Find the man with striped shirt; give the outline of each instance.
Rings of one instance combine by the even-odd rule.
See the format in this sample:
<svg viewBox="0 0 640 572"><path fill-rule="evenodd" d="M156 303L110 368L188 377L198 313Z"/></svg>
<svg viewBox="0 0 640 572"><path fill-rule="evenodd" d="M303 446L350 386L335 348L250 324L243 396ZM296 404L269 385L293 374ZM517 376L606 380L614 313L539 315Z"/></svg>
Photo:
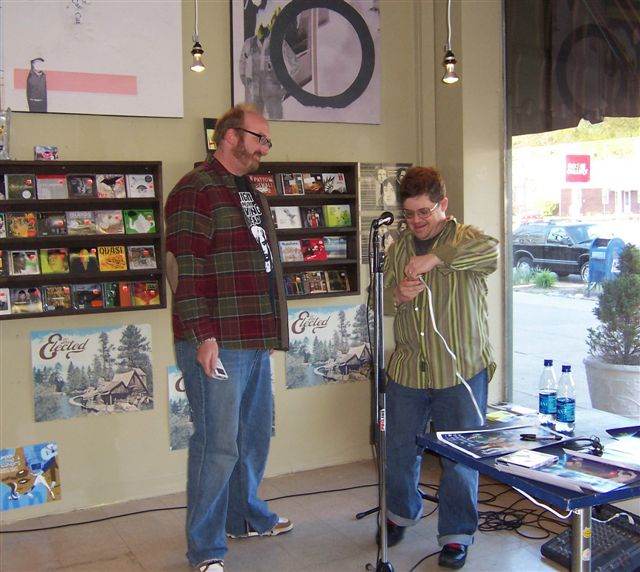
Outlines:
<svg viewBox="0 0 640 572"><path fill-rule="evenodd" d="M272 349L288 349L287 309L275 232L266 200L249 182L246 174L255 171L272 146L267 122L252 106L238 105L224 114L217 123L215 137L217 149L207 160L182 178L169 195L165 208L167 240L167 271L173 292L173 329L177 363L183 375L194 427L189 446L187 485L187 555L189 562L201 572L222 572L228 537L271 536L287 532L294 527L290 521L273 513L257 493L265 469L271 433L272 411L271 375L269 354Z"/></svg>
<svg viewBox="0 0 640 572"><path fill-rule="evenodd" d="M399 197L408 228L391 247L385 262L384 282L385 310L395 313L394 330L396 345L387 369L388 504L387 523L389 546L396 544L402 539L406 527L417 523L421 517L423 502L418 490L422 451L416 446L416 436L425 432L430 420L436 430L462 430L483 424L486 409L487 385L496 368L489 340L486 293L486 277L497 269L498 241L474 227L460 223L446 215L448 203L444 181L434 168L414 167L409 169L401 183ZM439 491L438 541L442 548L438 564L450 568L463 567L477 524L477 472L442 457L442 474Z"/></svg>

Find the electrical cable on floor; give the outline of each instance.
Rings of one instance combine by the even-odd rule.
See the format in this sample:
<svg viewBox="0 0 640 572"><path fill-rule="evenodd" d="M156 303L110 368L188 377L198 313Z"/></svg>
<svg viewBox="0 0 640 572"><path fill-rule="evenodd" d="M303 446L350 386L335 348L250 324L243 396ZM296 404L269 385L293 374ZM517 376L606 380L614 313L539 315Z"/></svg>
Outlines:
<svg viewBox="0 0 640 572"><path fill-rule="evenodd" d="M46 527L31 529L9 530L4 530L0 529L0 534L10 534L45 531L50 530L87 524L91 524L128 516L170 510L186 509L186 506L182 505L181 506L147 509L115 515L84 521ZM268 502L297 497L308 496L320 494L340 492L372 487L378 487L377 483L358 485L337 489L332 489L285 495L264 500Z"/></svg>
<svg viewBox="0 0 640 572"><path fill-rule="evenodd" d="M420 564L433 556L437 555L440 553L440 549L427 555L417 562L409 571L410 572L414 572Z"/></svg>

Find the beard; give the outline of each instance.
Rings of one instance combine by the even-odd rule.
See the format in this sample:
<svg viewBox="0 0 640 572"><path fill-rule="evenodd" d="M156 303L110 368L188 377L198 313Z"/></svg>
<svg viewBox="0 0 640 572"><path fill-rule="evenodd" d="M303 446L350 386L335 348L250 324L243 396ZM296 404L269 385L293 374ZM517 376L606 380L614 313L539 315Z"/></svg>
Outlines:
<svg viewBox="0 0 640 572"><path fill-rule="evenodd" d="M257 153L252 154L248 152L244 143L244 140L240 140L235 148L231 151L233 155L246 169L246 173L250 173L256 171L260 164L260 155Z"/></svg>

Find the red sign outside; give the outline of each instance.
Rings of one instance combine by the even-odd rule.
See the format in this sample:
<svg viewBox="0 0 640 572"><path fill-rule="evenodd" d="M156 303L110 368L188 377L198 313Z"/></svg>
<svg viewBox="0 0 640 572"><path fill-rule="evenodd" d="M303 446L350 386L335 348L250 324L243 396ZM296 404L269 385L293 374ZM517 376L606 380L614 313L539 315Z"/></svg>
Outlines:
<svg viewBox="0 0 640 572"><path fill-rule="evenodd" d="M590 182L590 155L566 155L566 182Z"/></svg>

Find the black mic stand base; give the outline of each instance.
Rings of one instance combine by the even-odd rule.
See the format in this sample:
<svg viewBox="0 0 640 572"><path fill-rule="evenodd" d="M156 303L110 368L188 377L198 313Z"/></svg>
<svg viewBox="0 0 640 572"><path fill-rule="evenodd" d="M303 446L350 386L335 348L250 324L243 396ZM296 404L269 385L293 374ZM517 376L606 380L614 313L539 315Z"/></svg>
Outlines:
<svg viewBox="0 0 640 572"><path fill-rule="evenodd" d="M375 570L375 572L394 572L394 568L390 562L383 562L379 560L375 567L371 564L366 564L365 569L370 571Z"/></svg>

